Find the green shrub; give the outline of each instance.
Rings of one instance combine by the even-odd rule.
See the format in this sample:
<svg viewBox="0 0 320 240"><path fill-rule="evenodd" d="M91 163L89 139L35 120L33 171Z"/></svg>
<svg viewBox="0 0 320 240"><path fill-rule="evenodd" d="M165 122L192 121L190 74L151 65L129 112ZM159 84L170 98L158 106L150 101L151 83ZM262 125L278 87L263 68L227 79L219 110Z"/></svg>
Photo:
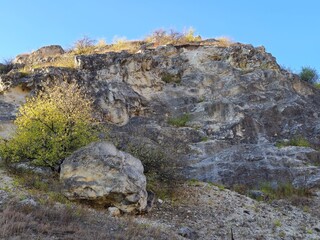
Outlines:
<svg viewBox="0 0 320 240"><path fill-rule="evenodd" d="M260 190L264 193L266 197L264 198L271 200L275 199L279 199L290 198L294 196L304 197L310 195L310 191L308 189L302 188L296 188L290 183L281 183L276 186L272 186L272 184L270 183L264 183L260 185Z"/></svg>
<svg viewBox="0 0 320 240"><path fill-rule="evenodd" d="M281 227L282 225L281 221L277 219L276 221L275 219L273 223L275 227Z"/></svg>
<svg viewBox="0 0 320 240"><path fill-rule="evenodd" d="M279 234L279 237L282 239L284 239L286 235L287 234L283 231L282 230Z"/></svg>
<svg viewBox="0 0 320 240"><path fill-rule="evenodd" d="M308 147L312 146L311 145L310 143L306 138L302 137L298 137L291 139L289 142L290 145L293 146Z"/></svg>
<svg viewBox="0 0 320 240"><path fill-rule="evenodd" d="M17 125L17 131L10 140L2 140L0 147L0 154L7 163L27 161L34 165L49 167L54 171L59 171L59 167L65 158L77 149L93 141L97 140L97 133L94 129L92 123L93 122L92 115L93 111L92 106L92 100L86 96L82 89L79 88L77 84L64 84L57 86L49 87L34 97L29 98L25 104L20 107L18 116L14 123Z"/></svg>
<svg viewBox="0 0 320 240"><path fill-rule="evenodd" d="M169 118L168 121L169 124L177 127L182 127L186 126L186 124L189 120L190 122L190 114L187 113L175 118Z"/></svg>
<svg viewBox="0 0 320 240"><path fill-rule="evenodd" d="M179 76L167 73L166 73L162 75L161 80L167 83L177 83L181 82L181 78Z"/></svg>
<svg viewBox="0 0 320 240"><path fill-rule="evenodd" d="M312 84L316 82L319 78L318 74L316 70L316 69L309 67L302 67L300 74L299 72L300 79L309 83L313 83Z"/></svg>
<svg viewBox="0 0 320 240"><path fill-rule="evenodd" d="M319 89L320 89L320 83L315 83L314 86Z"/></svg>
<svg viewBox="0 0 320 240"><path fill-rule="evenodd" d="M202 137L201 138L201 142L208 142L206 141L210 140L208 136L204 136Z"/></svg>
<svg viewBox="0 0 320 240"><path fill-rule="evenodd" d="M297 136L287 141L280 141L276 143L276 145L279 149L280 148L288 146L292 146L305 147L311 147L311 143L305 138L302 136Z"/></svg>
<svg viewBox="0 0 320 240"><path fill-rule="evenodd" d="M313 233L312 229L308 229L306 230L307 234L312 234Z"/></svg>

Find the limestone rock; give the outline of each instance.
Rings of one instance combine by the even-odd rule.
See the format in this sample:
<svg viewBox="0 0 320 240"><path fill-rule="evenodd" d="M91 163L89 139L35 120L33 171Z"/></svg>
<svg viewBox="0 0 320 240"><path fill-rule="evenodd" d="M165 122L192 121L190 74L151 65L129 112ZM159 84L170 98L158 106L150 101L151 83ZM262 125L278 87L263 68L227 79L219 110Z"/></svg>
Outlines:
<svg viewBox="0 0 320 240"><path fill-rule="evenodd" d="M38 204L34 199L30 198L26 198L26 199L20 201L19 204L21 204L23 206L38 206Z"/></svg>
<svg viewBox="0 0 320 240"><path fill-rule="evenodd" d="M206 181L219 182L229 186L237 184L241 184L253 187L265 182L274 182L285 183L289 182L298 187L302 187L311 188L320 186L320 170L318 166L313 166L309 154L317 154L319 159L320 153L310 148L296 147L290 147L278 148L269 143L259 145L255 144L242 144L226 147L220 150L216 149L214 153L209 153L207 158L194 165L194 167L189 169L190 178L202 179Z"/></svg>
<svg viewBox="0 0 320 240"><path fill-rule="evenodd" d="M51 46L46 46L42 47L36 51L32 53L34 55L40 57L46 57L60 55L65 53L65 52L61 46L57 45L49 45Z"/></svg>
<svg viewBox="0 0 320 240"><path fill-rule="evenodd" d="M65 52L61 46L57 45L51 45L49 46L45 46L35 51L30 54L21 54L17 56L16 57L13 61L13 63L18 64L16 65L22 66L26 64L33 64L43 62L49 62L55 59L53 58L61 55L65 53Z"/></svg>
<svg viewBox="0 0 320 240"><path fill-rule="evenodd" d="M17 55L13 61L15 64L25 64L27 60L30 55L31 54L21 54Z"/></svg>
<svg viewBox="0 0 320 240"><path fill-rule="evenodd" d="M178 234L185 238L190 239L198 239L198 236L196 232L192 229L188 227L181 227L178 232Z"/></svg>
<svg viewBox="0 0 320 240"><path fill-rule="evenodd" d="M5 190L0 190L0 209L2 208L2 204L3 206L5 202L6 203L9 197L9 196L8 192L4 191Z"/></svg>
<svg viewBox="0 0 320 240"><path fill-rule="evenodd" d="M114 217L120 216L121 214L120 210L118 208L114 207L110 207L108 208L109 216Z"/></svg>
<svg viewBox="0 0 320 240"><path fill-rule="evenodd" d="M319 187L320 178L319 155L316 150L301 148L292 148L276 149L275 142L289 140L296 136L303 136L315 146L320 145L320 91L307 83L300 81L298 76L280 68L273 56L265 51L264 47L256 47L238 43L225 47L216 46L208 41L204 41L199 45L170 45L144 49L138 53L132 54L125 51L119 53L111 52L104 54L82 55L75 57L76 68L72 69L52 67L34 70L29 76L23 76L13 72L0 76L0 92L22 85L35 91L51 83L62 81L75 81L87 88L93 98L101 120L110 124L110 133L120 142L119 146L125 149L126 141L121 138L130 138L129 142L140 143L140 139L152 144L153 148L162 149L183 162L183 173L186 177L209 181L217 181L228 185L239 184L251 185L255 183L270 181L288 181L297 186ZM3 104L1 118L13 118L12 105ZM178 120L187 115L187 121L179 127L170 123L174 119Z"/></svg>
<svg viewBox="0 0 320 240"><path fill-rule="evenodd" d="M265 195L262 191L258 190L250 190L248 193L250 197L254 199L259 200L263 199L265 196Z"/></svg>
<svg viewBox="0 0 320 240"><path fill-rule="evenodd" d="M0 99L0 120L2 121L15 120L16 110L15 106Z"/></svg>
<svg viewBox="0 0 320 240"><path fill-rule="evenodd" d="M71 200L85 200L92 203L108 207L114 206L125 212L140 212L146 208L147 204L146 179L143 173L143 166L139 160L124 152L117 150L114 145L108 142L96 142L80 149L73 154L64 161L61 169L60 178L64 185L63 194Z"/></svg>

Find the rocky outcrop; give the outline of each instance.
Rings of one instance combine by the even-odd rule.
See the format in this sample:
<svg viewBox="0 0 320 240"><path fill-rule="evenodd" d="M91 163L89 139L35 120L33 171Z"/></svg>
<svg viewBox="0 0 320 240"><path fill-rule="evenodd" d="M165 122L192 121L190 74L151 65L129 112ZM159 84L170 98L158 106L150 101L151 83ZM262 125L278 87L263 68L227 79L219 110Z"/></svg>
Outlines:
<svg viewBox="0 0 320 240"><path fill-rule="evenodd" d="M61 46L57 45L51 45L49 46L45 46L29 54L21 54L17 56L16 57L13 61L14 64L22 65L31 64L54 61L56 57L61 55L65 53L65 52Z"/></svg>
<svg viewBox="0 0 320 240"><path fill-rule="evenodd" d="M310 148L296 147L291 146L280 148L276 147L272 144L268 143L254 144L241 144L219 149L211 149L218 143L210 142L195 144L195 147L209 157L197 163L188 171L190 178L199 178L205 181L219 182L229 186L237 184L251 186L257 186L257 184L265 182L285 183L290 182L296 187L305 188L303 187L311 188L320 186L320 168L314 165L319 162L320 156L319 152ZM260 182L255 182L260 179Z"/></svg>
<svg viewBox="0 0 320 240"><path fill-rule="evenodd" d="M13 133L15 129L15 126L13 125L13 121L15 118L18 111L19 106L26 101L25 100L25 99L29 92L29 91L26 90L21 88L22 87L16 86L18 87L11 88L3 94L0 95L0 137L9 138L11 133Z"/></svg>
<svg viewBox="0 0 320 240"><path fill-rule="evenodd" d="M146 208L147 204L146 179L143 173L143 167L140 161L132 156L124 152L118 151L113 144L106 142L99 142L91 144L77 151L65 160L61 167L60 179L64 185L63 194L71 200L83 200L94 204L101 205L105 207L114 206L125 212L141 212Z"/></svg>
<svg viewBox="0 0 320 240"><path fill-rule="evenodd" d="M272 55L266 52L264 48L239 43L224 47L202 43L201 45L160 46L154 49L146 48L135 54L125 52L75 56L76 69L50 67L36 70L29 76L7 75L0 75L0 86L5 90L20 85L26 86L34 91L53 82L66 81L76 81L87 88L93 97L102 120L110 124L110 134L117 139L119 147L126 149L125 143L129 138L132 143L146 142L154 148L174 151L175 158L183 162L183 174L187 177L223 183L227 185L239 184L252 185L267 181L288 181L300 186L319 187L319 158L316 150L301 147L279 149L275 147L275 142L287 140L300 136L307 139L314 148L320 144L320 118L320 97L319 90L308 84L299 80L298 76L281 69Z"/></svg>

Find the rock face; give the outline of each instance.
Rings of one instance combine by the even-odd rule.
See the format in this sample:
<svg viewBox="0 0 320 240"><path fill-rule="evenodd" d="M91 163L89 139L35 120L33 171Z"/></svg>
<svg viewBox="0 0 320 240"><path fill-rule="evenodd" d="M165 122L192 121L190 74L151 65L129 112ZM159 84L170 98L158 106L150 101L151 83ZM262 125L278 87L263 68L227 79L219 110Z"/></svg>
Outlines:
<svg viewBox="0 0 320 240"><path fill-rule="evenodd" d="M12 121L14 120L16 115L18 111L18 107L23 103L25 102L25 98L28 94L29 92L27 90L23 90L21 87L17 86L18 87L11 88L6 91L6 93L0 95L0 137L9 138L11 133L14 132L15 126L14 126Z"/></svg>
<svg viewBox="0 0 320 240"><path fill-rule="evenodd" d="M66 197L72 200L85 200L95 204L101 205L106 207L110 206L114 206L125 212L140 212L146 208L147 204L146 179L143 173L143 167L140 161L132 156L124 152L118 151L113 144L106 142L97 142L89 145L77 151L64 161L61 169L60 178L64 185L64 193Z"/></svg>
<svg viewBox="0 0 320 240"><path fill-rule="evenodd" d="M305 138L316 148L320 142L320 91L307 83L300 81L298 76L281 69L272 55L266 52L264 48L236 43L227 47L216 46L211 44L202 43L201 45L160 46L154 49L145 49L135 54L125 52L75 56L76 69L50 67L36 70L29 76L20 76L12 73L0 76L0 89L5 91L19 85L26 86L34 91L53 82L66 81L76 81L87 88L91 93L102 120L110 124L110 131L113 139L117 139L120 148L126 150L127 143L151 147L175 156L183 162L183 173L185 177L222 183L228 185L240 184L253 185L268 181L291 182L297 186L320 187L320 157L317 151L311 148L295 147L276 148L275 142L289 140L298 136Z"/></svg>
<svg viewBox="0 0 320 240"><path fill-rule="evenodd" d="M260 179L259 183L268 182L286 183L289 182L298 187L304 187L311 188L320 186L320 168L313 165L319 161L319 152L310 148L294 147L293 146L281 148L280 149L269 143L262 144L244 144L232 146L218 150L211 154L204 160L194 165L190 171L190 175L205 181L220 182L228 185L239 184L243 185L256 186L256 181ZM205 152L212 147L213 143L207 142L205 147L201 144L200 148Z"/></svg>

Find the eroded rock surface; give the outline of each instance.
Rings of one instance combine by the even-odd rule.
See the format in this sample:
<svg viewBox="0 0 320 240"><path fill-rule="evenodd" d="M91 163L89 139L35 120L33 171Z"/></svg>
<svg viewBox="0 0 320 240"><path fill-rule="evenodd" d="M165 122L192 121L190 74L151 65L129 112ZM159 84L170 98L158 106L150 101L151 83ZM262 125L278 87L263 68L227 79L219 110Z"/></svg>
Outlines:
<svg viewBox="0 0 320 240"><path fill-rule="evenodd" d="M0 76L0 85L3 91L19 85L25 86L34 91L54 82L65 81L76 81L87 88L91 93L102 120L110 124L110 132L119 142L119 146L125 150L124 137L135 143L145 142L161 150L164 145L172 146L183 162L183 172L186 177L210 181L216 181L229 185L238 184L252 185L272 180L293 182L297 186L319 187L319 159L317 151L310 148L289 148L279 149L274 146L276 142L291 139L298 135L311 141L313 147L319 146L320 118L320 97L319 90L308 84L299 80L298 76L281 69L273 56L262 47L255 48L251 46L237 43L225 48L212 45L201 45L161 46L154 49L145 49L135 54L125 52L75 56L76 69L51 67L34 70L32 74L27 76L11 73ZM171 124L178 120L185 116L186 121L182 124Z"/></svg>
<svg viewBox="0 0 320 240"><path fill-rule="evenodd" d="M101 205L106 207L110 206L114 206L125 212L141 212L146 208L147 204L146 179L143 173L143 167L140 161L132 156L124 152L118 151L113 144L106 142L97 142L80 149L66 159L62 165L60 177L64 185L64 195L71 200L83 200L88 201L94 204Z"/></svg>

